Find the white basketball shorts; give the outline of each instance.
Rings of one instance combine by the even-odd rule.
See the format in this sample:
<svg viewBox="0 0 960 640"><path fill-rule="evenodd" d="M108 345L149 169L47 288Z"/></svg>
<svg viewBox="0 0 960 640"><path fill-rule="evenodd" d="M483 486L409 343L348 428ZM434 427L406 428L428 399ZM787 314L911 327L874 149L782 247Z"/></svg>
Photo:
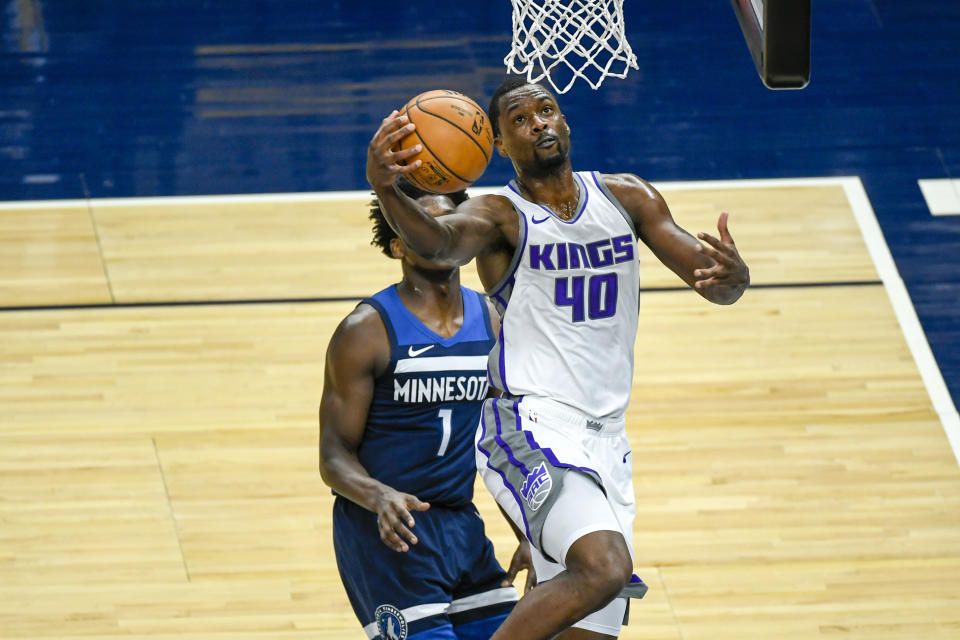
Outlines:
<svg viewBox="0 0 960 640"><path fill-rule="evenodd" d="M477 466L487 488L507 514L531 542L538 581L548 580L563 571L566 553L574 542L588 533L601 530L614 530L622 533L632 556L632 530L635 513L631 451L622 419L601 421L553 401L528 396L517 399L489 399L485 404L476 440ZM625 617L627 598L617 598L602 609L589 615L574 626L616 636Z"/></svg>

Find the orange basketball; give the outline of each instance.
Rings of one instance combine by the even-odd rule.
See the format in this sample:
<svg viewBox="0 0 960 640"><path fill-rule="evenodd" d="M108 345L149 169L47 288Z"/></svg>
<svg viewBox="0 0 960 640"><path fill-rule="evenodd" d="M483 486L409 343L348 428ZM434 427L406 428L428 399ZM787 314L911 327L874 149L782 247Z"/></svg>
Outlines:
<svg viewBox="0 0 960 640"><path fill-rule="evenodd" d="M488 117L480 106L466 95L450 90L433 90L421 94L410 100L401 111L399 115L407 115L416 126L415 131L400 142L401 149L406 149L420 143L423 151L407 161L422 160L421 166L406 177L421 188L434 193L449 193L462 190L480 178L491 160L493 147L493 137Z"/></svg>

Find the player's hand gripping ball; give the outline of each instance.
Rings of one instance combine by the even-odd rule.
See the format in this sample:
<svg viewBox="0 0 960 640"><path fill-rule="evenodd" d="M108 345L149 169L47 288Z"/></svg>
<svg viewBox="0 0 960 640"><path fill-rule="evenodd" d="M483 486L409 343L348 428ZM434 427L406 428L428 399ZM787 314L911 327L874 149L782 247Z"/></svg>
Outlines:
<svg viewBox="0 0 960 640"><path fill-rule="evenodd" d="M404 106L399 115L406 115L416 127L413 133L401 140L399 149L407 149L421 143L422 152L407 160L408 164L420 159L422 164L406 177L420 188L435 193L444 194L462 190L480 178L491 160L493 148L493 136L488 117L481 107L466 95L450 90L432 90L416 96Z"/></svg>

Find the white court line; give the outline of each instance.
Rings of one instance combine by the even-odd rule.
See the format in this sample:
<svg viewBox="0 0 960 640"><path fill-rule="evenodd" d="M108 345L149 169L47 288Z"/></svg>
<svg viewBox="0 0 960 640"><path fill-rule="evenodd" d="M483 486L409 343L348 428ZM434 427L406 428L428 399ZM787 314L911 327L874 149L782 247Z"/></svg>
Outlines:
<svg viewBox="0 0 960 640"><path fill-rule="evenodd" d="M940 419L956 459L960 462L960 418L932 352L904 283L897 269L860 178L849 178L844 187L849 201L875 266L880 275L907 342L936 411Z"/></svg>
<svg viewBox="0 0 960 640"><path fill-rule="evenodd" d="M95 207L100 208L142 206L177 206L191 204L201 205L206 204L272 203L281 202L316 202L351 199L371 200L373 191L332 191L327 192L278 193L272 194L242 194L220 195L113 198L72 199L11 202L0 202L0 210L50 209L80 207Z"/></svg>
<svg viewBox="0 0 960 640"><path fill-rule="evenodd" d="M960 179L919 179L918 184L931 214L935 216L960 215Z"/></svg>
<svg viewBox="0 0 960 640"><path fill-rule="evenodd" d="M347 191L211 195L109 198L72 199L0 202L0 210L18 210L87 207L173 206L186 205L291 202L315 202L358 199L366 201L372 198L372 190L352 190ZM789 178L785 179L721 181L671 182L658 182L653 185L659 190L692 190L726 188L769 188L787 186L806 186L843 185L848 178ZM471 187L468 192L474 196L496 193L502 187Z"/></svg>
<svg viewBox="0 0 960 640"><path fill-rule="evenodd" d="M894 262L860 178L852 177L795 178L678 182L654 182L654 187L661 191L687 190L763 188L815 186L839 186L843 188L874 264L882 281L934 408L938 415L956 459L960 462L960 418L922 328L911 300ZM0 210L27 209L44 209L74 207L101 207L284 202L314 202L349 199L370 199L370 190L349 191L207 196L144 197L107 199L0 202ZM476 187L469 190L472 196L494 193L500 187Z"/></svg>
<svg viewBox="0 0 960 640"><path fill-rule="evenodd" d="M140 206L174 206L187 205L292 202L317 202L356 199L366 201L372 198L372 190L352 190L346 191L211 195L73 199L0 202L0 210L19 210L88 207L102 208ZM843 185L848 178L789 178L762 180L675 182L658 182L653 184L660 191L728 188L769 188L787 186L806 186ZM471 187L468 192L474 196L496 193L502 187Z"/></svg>
<svg viewBox="0 0 960 640"><path fill-rule="evenodd" d="M839 186L843 188L876 269L881 279L934 408L937 413L956 459L960 463L960 417L930 347L904 283L898 271L860 178L852 177L800 178L653 183L659 191L685 190L788 187L801 186Z"/></svg>

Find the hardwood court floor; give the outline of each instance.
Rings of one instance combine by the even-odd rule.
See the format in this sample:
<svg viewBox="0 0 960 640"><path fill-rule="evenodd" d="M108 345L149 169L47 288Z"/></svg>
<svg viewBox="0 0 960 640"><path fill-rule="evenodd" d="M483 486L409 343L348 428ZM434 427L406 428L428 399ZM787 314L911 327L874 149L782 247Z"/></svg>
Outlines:
<svg viewBox="0 0 960 640"><path fill-rule="evenodd" d="M117 306L0 311L0 638L363 639L339 582L331 548L330 494L317 475L317 410L327 338L355 302L304 299L362 296L396 280L397 266L370 248L362 196L299 200L118 202L0 210L0 306L121 303ZM811 286L757 286L732 308L708 305L644 255L642 302L633 400L628 416L639 511L634 533L638 572L652 585L648 597L634 606L624 639L859 638L960 638L960 471L842 189L834 185L704 188L678 186L663 190L679 222L689 230L710 230L721 208L732 211L731 229L758 285L818 284ZM513 552L512 536L480 485L476 495L502 562ZM295 298L273 303L122 306L127 303Z"/></svg>

